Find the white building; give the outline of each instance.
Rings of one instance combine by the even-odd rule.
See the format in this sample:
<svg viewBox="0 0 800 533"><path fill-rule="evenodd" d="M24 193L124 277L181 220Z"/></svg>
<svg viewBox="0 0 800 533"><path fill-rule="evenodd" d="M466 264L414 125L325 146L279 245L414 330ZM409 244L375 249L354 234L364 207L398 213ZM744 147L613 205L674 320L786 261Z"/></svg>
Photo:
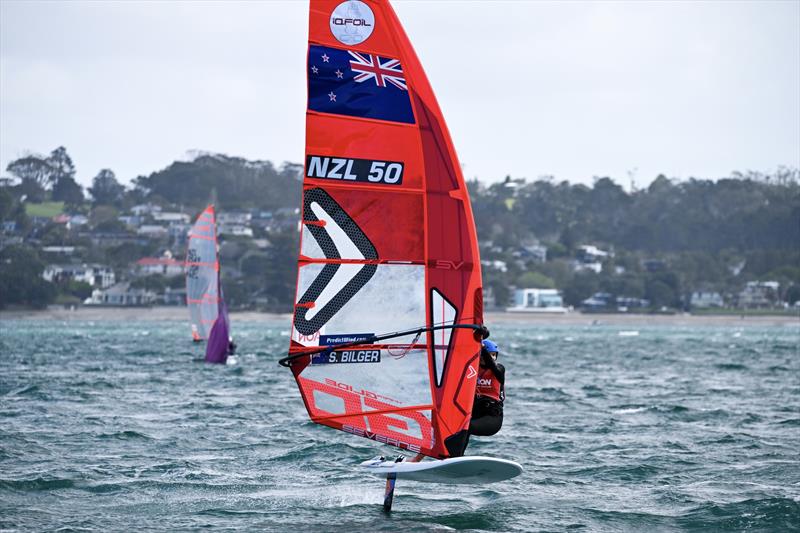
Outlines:
<svg viewBox="0 0 800 533"><path fill-rule="evenodd" d="M218 235L227 235L238 236L253 237L253 233L252 229L246 226L240 225L230 225L227 224L218 226Z"/></svg>
<svg viewBox="0 0 800 533"><path fill-rule="evenodd" d="M507 312L548 313L566 313L567 309L564 307L562 298L558 290L552 289L525 288L515 290L514 297L514 306L506 308Z"/></svg>
<svg viewBox="0 0 800 533"><path fill-rule="evenodd" d="M42 246L42 252L47 253L54 254L73 255L75 251L76 247L74 246Z"/></svg>
<svg viewBox="0 0 800 533"><path fill-rule="evenodd" d="M120 216L117 219L126 225L132 228L137 228L141 225L143 221L143 217L136 215L126 215Z"/></svg>
<svg viewBox="0 0 800 533"><path fill-rule="evenodd" d="M219 224L234 225L248 225L252 219L252 214L248 212L226 212L217 214L217 221Z"/></svg>
<svg viewBox="0 0 800 533"><path fill-rule="evenodd" d="M53 283L66 282L72 280L87 283L92 286L103 288L109 287L115 283L115 275L113 270L109 267L97 264L65 265L55 265L48 265L43 271L42 276L45 280Z"/></svg>
<svg viewBox="0 0 800 533"><path fill-rule="evenodd" d="M598 273L602 272L602 261L613 255L592 245L583 245L579 247L576 260L572 262L573 271L584 271L589 270Z"/></svg>
<svg viewBox="0 0 800 533"><path fill-rule="evenodd" d="M744 290L739 293L738 300L738 306L744 308L765 308L772 307L777 303L779 295L779 283L775 281L752 281L746 283Z"/></svg>
<svg viewBox="0 0 800 533"><path fill-rule="evenodd" d="M136 261L136 266L137 270L140 275L147 275L158 274L166 276L174 276L184 274L184 262L170 257L146 257Z"/></svg>
<svg viewBox="0 0 800 533"><path fill-rule="evenodd" d="M131 208L131 212L135 215L140 216L151 214L159 213L162 211L161 207L153 204L148 203L135 206Z"/></svg>
<svg viewBox="0 0 800 533"><path fill-rule="evenodd" d="M189 224L190 218L188 214L176 212L161 212L159 213L155 213L152 215L154 220L158 222L176 223L185 224Z"/></svg>
<svg viewBox="0 0 800 533"><path fill-rule="evenodd" d="M166 237L168 233L168 229L166 227L157 225L141 225L137 230L137 234L151 238Z"/></svg>
<svg viewBox="0 0 800 533"><path fill-rule="evenodd" d="M71 227L79 227L88 224L89 220L85 215L77 214L75 215L71 215L69 221Z"/></svg>
<svg viewBox="0 0 800 533"><path fill-rule="evenodd" d="M506 262L501 260L481 260L481 265L487 269L491 268L500 272L507 272L508 267Z"/></svg>
<svg viewBox="0 0 800 533"><path fill-rule="evenodd" d="M91 297L86 299L84 303L88 305L127 306L148 306L152 305L156 302L157 296L153 291L142 289L132 289L129 282L121 282L105 290L94 290Z"/></svg>
<svg viewBox="0 0 800 533"><path fill-rule="evenodd" d="M692 308L708 308L717 307L719 308L724 307L724 302L722 297L718 292L702 291L694 291L690 298L690 304Z"/></svg>

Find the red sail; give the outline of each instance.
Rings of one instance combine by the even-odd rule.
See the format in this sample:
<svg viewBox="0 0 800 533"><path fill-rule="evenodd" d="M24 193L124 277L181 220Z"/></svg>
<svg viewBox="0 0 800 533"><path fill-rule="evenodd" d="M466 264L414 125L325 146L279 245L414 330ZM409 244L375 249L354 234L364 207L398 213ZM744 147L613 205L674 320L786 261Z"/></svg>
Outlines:
<svg viewBox="0 0 800 533"><path fill-rule="evenodd" d="M443 328L382 343L361 344L296 359L292 367L310 417L315 422L437 458L462 455L475 391L480 345L472 329L449 328L457 324L482 324L482 298L479 250L468 193L444 119L420 63L394 11L387 1L310 1L307 132L301 246L290 354L300 354L316 347L350 343L392 331L438 326Z"/></svg>

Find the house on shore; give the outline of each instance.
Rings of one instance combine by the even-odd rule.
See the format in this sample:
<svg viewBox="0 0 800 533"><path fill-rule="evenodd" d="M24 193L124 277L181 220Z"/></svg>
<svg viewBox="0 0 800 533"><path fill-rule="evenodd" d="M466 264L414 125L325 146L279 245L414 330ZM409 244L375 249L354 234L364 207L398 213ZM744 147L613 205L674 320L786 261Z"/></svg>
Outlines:
<svg viewBox="0 0 800 533"><path fill-rule="evenodd" d="M602 263L614 254L600 249L593 245L581 245L576 254L576 259L571 264L574 272L583 271L592 271L598 274L602 272L603 267Z"/></svg>
<svg viewBox="0 0 800 533"><path fill-rule="evenodd" d="M85 282L92 286L98 287L102 289L112 286L115 282L115 275L113 269L107 266L96 264L51 264L44 268L42 276L45 280L54 283L65 283L71 281Z"/></svg>
<svg viewBox="0 0 800 533"><path fill-rule="evenodd" d="M554 289L525 288L515 290L514 295L514 305L505 309L507 312L522 313L566 313L568 310L564 307L562 297L558 290Z"/></svg>
<svg viewBox="0 0 800 533"><path fill-rule="evenodd" d="M161 257L146 257L139 259L136 263L136 274L144 276L158 274L166 277L181 275L184 273L184 261L175 259L168 253Z"/></svg>
<svg viewBox="0 0 800 533"><path fill-rule="evenodd" d="M780 284L776 281L751 281L746 283L745 288L738 294L738 307L743 308L768 308L775 307L779 301L779 292Z"/></svg>
<svg viewBox="0 0 800 533"><path fill-rule="evenodd" d="M690 297L690 306L694 309L699 309L720 308L724 307L724 301L722 296L720 293L711 291L694 291Z"/></svg>
<svg viewBox="0 0 800 533"><path fill-rule="evenodd" d="M84 305L111 306L150 306L156 303L157 297L155 292L148 290L131 288L129 282L121 282L109 288L104 290L97 289L92 292L92 296L84 301Z"/></svg>

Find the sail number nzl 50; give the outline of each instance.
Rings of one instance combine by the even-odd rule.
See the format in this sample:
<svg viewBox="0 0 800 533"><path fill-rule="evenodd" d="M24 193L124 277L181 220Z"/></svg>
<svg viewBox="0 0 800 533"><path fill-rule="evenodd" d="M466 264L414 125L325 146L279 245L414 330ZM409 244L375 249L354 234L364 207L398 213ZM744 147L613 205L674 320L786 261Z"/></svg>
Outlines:
<svg viewBox="0 0 800 533"><path fill-rule="evenodd" d="M306 176L310 178L318 178L392 185L402 185L404 166L402 162L387 161L308 155L306 161Z"/></svg>

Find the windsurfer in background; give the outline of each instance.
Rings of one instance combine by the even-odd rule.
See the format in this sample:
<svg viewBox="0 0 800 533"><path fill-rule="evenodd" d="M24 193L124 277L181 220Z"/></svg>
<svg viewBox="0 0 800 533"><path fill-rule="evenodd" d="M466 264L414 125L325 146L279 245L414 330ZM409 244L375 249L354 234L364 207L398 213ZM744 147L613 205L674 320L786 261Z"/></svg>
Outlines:
<svg viewBox="0 0 800 533"><path fill-rule="evenodd" d="M505 397L504 391L505 369L503 365L496 362L499 352L499 347L492 341L484 339L482 343L476 392L469 429L469 435L490 436L495 434L501 429L503 421L503 404Z"/></svg>

